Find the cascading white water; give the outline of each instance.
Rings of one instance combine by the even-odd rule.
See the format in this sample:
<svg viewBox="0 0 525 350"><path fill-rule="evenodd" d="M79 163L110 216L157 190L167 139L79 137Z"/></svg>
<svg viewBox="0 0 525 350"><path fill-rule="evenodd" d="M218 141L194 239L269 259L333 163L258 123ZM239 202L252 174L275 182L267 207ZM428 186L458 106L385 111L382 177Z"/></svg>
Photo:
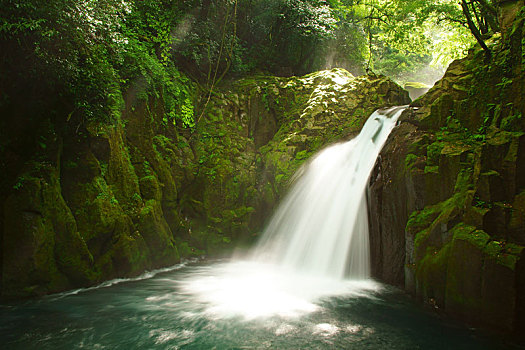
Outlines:
<svg viewBox="0 0 525 350"><path fill-rule="evenodd" d="M341 295L352 296L364 296L379 288L378 284L369 279L369 259L368 222L365 195L366 184L379 152L404 107L395 107L377 111L369 117L360 134L350 141L329 147L318 154L306 165L273 217L249 260L241 260L204 267L182 282L182 290L206 305L206 311L213 319L241 315L248 319L278 315L288 317L319 310L319 300L327 296Z"/></svg>
<svg viewBox="0 0 525 350"><path fill-rule="evenodd" d="M334 145L325 149L317 155L302 169L303 173L292 187L268 225L254 253L256 259L276 263L284 268L309 274L335 278L344 278L362 279L370 276L368 223L365 192L368 179L377 157L390 132L404 108L395 107L376 111L369 118L358 136L350 141Z"/></svg>

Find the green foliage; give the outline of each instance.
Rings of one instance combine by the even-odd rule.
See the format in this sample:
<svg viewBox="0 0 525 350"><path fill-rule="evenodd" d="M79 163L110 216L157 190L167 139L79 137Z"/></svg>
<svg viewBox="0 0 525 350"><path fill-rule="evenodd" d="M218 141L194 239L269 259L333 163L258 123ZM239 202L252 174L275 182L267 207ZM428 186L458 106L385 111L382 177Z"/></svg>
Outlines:
<svg viewBox="0 0 525 350"><path fill-rule="evenodd" d="M201 77L205 77L210 86L227 73L240 74L256 70L266 70L280 74L300 74L320 68L321 56L329 40L334 34L336 20L332 14L331 10L324 0L233 0L205 1L193 0L191 8L185 7L186 15L181 22L181 30L175 44L177 61L192 70L196 70Z"/></svg>
<svg viewBox="0 0 525 350"><path fill-rule="evenodd" d="M23 175L18 177L16 182L13 186L13 189L16 190L20 190L23 186L25 179Z"/></svg>
<svg viewBox="0 0 525 350"><path fill-rule="evenodd" d="M79 114L84 118L115 118L115 112L122 108L122 100L116 75L111 63L114 57L114 51L109 47L118 46L119 36L109 36L118 30L117 12L121 10L118 5L105 1L97 2L57 1L38 2L34 1L22 2L5 0L2 6L3 10L0 20L0 38L7 49L3 54L2 71L7 72L3 77L2 85L15 79L22 85L28 82L37 83L33 90L42 94L60 94L72 101L69 112ZM14 66L23 66L23 70Z"/></svg>
<svg viewBox="0 0 525 350"><path fill-rule="evenodd" d="M467 38L461 7L452 0L411 1L362 0L183 0L174 2L167 0L109 0L91 1L71 0L29 1L4 0L0 23L0 40L5 48L1 54L1 88L16 97L27 86L32 85L34 110L50 110L61 120L77 126L93 120L112 123L119 119L125 103L132 106L152 96L164 100L164 125L174 124L183 127L195 126L194 88L181 69L202 82L211 91L226 75L238 75L257 70L266 70L278 75L301 74L324 68L343 67L356 74L362 74L367 67L405 82L419 73L419 81L431 82L442 71L429 70L421 76L420 70L432 63L443 63L460 56L473 42ZM5 94L1 100L3 104L18 103ZM14 90L11 81L19 82ZM510 129L514 122L509 119Z"/></svg>
<svg viewBox="0 0 525 350"><path fill-rule="evenodd" d="M129 4L129 12L125 19L123 31L126 37L142 44L146 48L148 53L154 56L163 63L167 65L172 55L171 48L174 44L177 38L172 37L172 32L182 15L180 6L182 4L175 5L171 1L161 0L143 0L141 1L131 1Z"/></svg>
<svg viewBox="0 0 525 350"><path fill-rule="evenodd" d="M23 76L26 83L37 79L42 81L40 101L44 101L50 95L59 95L75 102L60 113L80 123L88 120L113 121L118 118L123 107L122 95L126 96L131 88L140 100L151 94L165 98L166 121L191 127L194 123L192 89L188 81L174 68L174 64L203 82L211 89L227 74L238 75L257 70L266 70L278 75L301 74L324 68L342 67L361 75L367 66L402 81L407 81L431 62L446 62L461 55L473 41L465 39L461 8L451 0L405 1L368 0L362 1L338 0L183 0L174 2L166 0L103 0L99 1L51 0L47 2L4 0L5 10L0 17L0 35L6 48L2 70ZM29 69L23 71L13 68L23 56ZM418 81L431 81L428 76L442 72L427 71Z"/></svg>
<svg viewBox="0 0 525 350"><path fill-rule="evenodd" d="M472 37L468 36L460 6L454 0L434 0L430 1L416 0L403 1L377 0L352 1L330 0L330 4L336 11L338 16L346 22L351 18L351 22L360 27L365 39L367 66L383 74L390 76L399 81L403 82L415 80L432 83L444 73L444 68L451 60L465 56L467 50L473 43Z"/></svg>
<svg viewBox="0 0 525 350"><path fill-rule="evenodd" d="M501 124L501 128L502 130L514 132L515 131L521 131L521 127L523 119L522 113L518 112L514 113L516 114L512 114L503 119Z"/></svg>
<svg viewBox="0 0 525 350"><path fill-rule="evenodd" d="M141 100L152 94L164 99L167 119L189 127L193 125L192 87L188 80L169 63L171 38L170 33L175 20L167 21L173 13L165 10L170 7L161 1L110 1L51 0L46 2L5 0L0 18L0 40L6 49L2 54L0 86L17 98L21 94L17 91L31 85L32 103L36 110L51 109L60 122L83 124L87 121L114 122L118 120L124 107L123 95L133 89L132 97ZM9 103L17 103L11 99Z"/></svg>

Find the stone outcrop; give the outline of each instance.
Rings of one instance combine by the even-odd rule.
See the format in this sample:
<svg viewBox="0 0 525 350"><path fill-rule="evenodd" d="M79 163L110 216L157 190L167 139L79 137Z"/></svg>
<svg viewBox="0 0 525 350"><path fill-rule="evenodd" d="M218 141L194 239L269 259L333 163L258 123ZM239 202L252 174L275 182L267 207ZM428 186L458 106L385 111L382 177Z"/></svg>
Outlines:
<svg viewBox="0 0 525 350"><path fill-rule="evenodd" d="M138 99L128 92L123 112L111 125L93 121L78 125L63 124L43 110L38 125L29 125L22 106L15 106L10 120L4 120L13 138L2 143L4 155L0 170L5 174L0 187L1 277L1 297L19 297L39 295L98 283L106 279L136 275L145 270L177 263L182 258L205 254L222 254L239 243L253 241L296 169L314 152L328 143L337 141L357 132L375 108L408 103L408 94L388 79L372 75L356 78L342 69L310 74L304 77L280 78L261 76L233 82L215 92L196 114L197 127L181 129L166 120L161 95Z"/></svg>
<svg viewBox="0 0 525 350"><path fill-rule="evenodd" d="M525 86L523 36L525 13L523 8L503 37L493 38L489 44L495 56L488 63L480 49L471 50L467 58L452 63L445 75L427 94L412 103L412 107L401 116L401 123L393 132L381 155L371 180L370 194L371 218L371 239L373 272L376 277L402 287L433 306L474 324L507 331L523 332L525 323L524 257L525 235L523 199L525 195Z"/></svg>

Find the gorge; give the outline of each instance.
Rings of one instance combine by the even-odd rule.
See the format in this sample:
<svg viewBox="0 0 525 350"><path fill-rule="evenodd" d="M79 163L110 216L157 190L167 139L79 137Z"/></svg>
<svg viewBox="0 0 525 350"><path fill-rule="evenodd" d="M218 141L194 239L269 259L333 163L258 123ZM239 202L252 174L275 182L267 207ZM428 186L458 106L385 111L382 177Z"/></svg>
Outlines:
<svg viewBox="0 0 525 350"><path fill-rule="evenodd" d="M43 38L56 36L38 26L65 24L47 19L26 28L23 21L6 29L4 15L0 13L1 68L0 84L0 274L0 340L15 349L68 347L151 348L295 348L299 347L375 349L380 348L519 348L525 325L525 148L524 1L492 1L498 12L498 32L484 33L464 58L452 61L443 77L424 95L411 102L408 92L390 78L367 69L354 75L340 67L317 71L283 65L269 74L256 70L219 76L212 67L199 79L197 67L180 58L184 47L170 46L176 64L162 62L165 47L152 40L153 54L144 54L140 45L120 50L121 40L101 55L117 61L108 63L88 49L100 42L101 29L72 51L79 54L69 61L61 55L71 48L53 42L50 48L31 36L36 30ZM332 168L330 162L345 164L345 152L362 154L372 172L352 178L356 165L350 162L347 169ZM408 105L391 120L375 110ZM372 134L362 148L352 150L360 132ZM305 173L310 166L327 177L319 180ZM378 156L368 153L379 141L386 141ZM381 122L379 129L369 130L368 116ZM293 185L321 191L315 196L295 189ZM232 48L224 67L236 63ZM357 213L369 221L358 220L359 230L353 230ZM178 26L170 32L173 36L186 28ZM348 188L360 181L361 191ZM125 26L119 30L134 40ZM326 159L317 155L319 151L332 155ZM268 269L268 259L280 265ZM30 35L17 37L25 29Z"/></svg>
<svg viewBox="0 0 525 350"><path fill-rule="evenodd" d="M430 349L448 347L470 349L512 348L514 344L478 334L453 324L448 324L415 307L397 290L383 286L370 278L367 210L365 193L369 176L377 156L399 116L407 107L394 107L373 112L355 139L328 147L317 154L295 174L294 184L273 216L260 242L248 257L226 261L188 262L152 272L135 278L112 280L95 287L56 294L26 303L0 306L1 328L5 342L11 349L68 347L157 348L250 347L263 348L317 348L334 347L372 349L385 346L402 348L423 347ZM382 320L391 317L404 324L411 331ZM437 332L447 332L446 342L436 341ZM52 322L44 322L48 312L53 312ZM26 314L31 321L28 325Z"/></svg>

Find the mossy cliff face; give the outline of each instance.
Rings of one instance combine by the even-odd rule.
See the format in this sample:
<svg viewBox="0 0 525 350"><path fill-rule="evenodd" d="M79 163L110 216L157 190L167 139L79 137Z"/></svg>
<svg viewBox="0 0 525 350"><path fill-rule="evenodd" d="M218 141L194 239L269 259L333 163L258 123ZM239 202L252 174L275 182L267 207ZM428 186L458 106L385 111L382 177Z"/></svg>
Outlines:
<svg viewBox="0 0 525 350"><path fill-rule="evenodd" d="M345 139L359 131L368 116L378 107L408 103L408 94L385 77L372 76L354 77L344 70L335 69L316 73L302 77L282 78L263 76L242 79L228 84L218 94L212 95L193 133L182 139L181 143L189 145L192 152L188 153L184 161L186 174L179 191L181 217L189 239L199 248L209 252L222 251L235 245L231 243L250 243L256 238L275 205L288 186L293 173L308 159L311 154L327 144Z"/></svg>
<svg viewBox="0 0 525 350"><path fill-rule="evenodd" d="M210 96L202 93L200 107L195 110L196 127L192 128L177 127L166 115L162 95L130 91L124 96L125 107L113 123L77 122L58 122L59 118L42 113L38 124L27 125L36 118L26 116L22 106L11 108L12 122L4 125L10 129L1 145L5 152L1 168L5 175L1 184L1 296L6 297L34 296L94 284L111 278L137 275L145 270L177 263L181 258L205 254L222 254L240 243L253 241L276 202L286 188L294 171L314 152L326 144L344 139L356 133L375 108L408 103L408 94L385 77L369 76L356 78L342 70L331 70L297 78L256 77L229 83Z"/></svg>
<svg viewBox="0 0 525 350"><path fill-rule="evenodd" d="M382 153L371 180L371 237L373 269L375 276L404 287L426 302L470 322L503 330L521 332L525 329L525 213L524 209L525 185L525 90L523 25L525 18L525 11L521 10L512 25L508 27L503 37L493 38L490 44L494 56L487 62L482 50L473 50L465 59L452 63L444 77L426 95L412 103L412 108L401 116L401 125L395 129Z"/></svg>
<svg viewBox="0 0 525 350"><path fill-rule="evenodd" d="M315 152L326 145L353 137L357 134L370 114L380 106L387 106L405 104L409 102L408 94L385 77L372 76L354 77L344 70L336 69L305 76L301 78L276 78L251 80L247 79L237 83L232 89L233 107L240 119L248 117L247 122L243 127L243 134L253 140L256 177L255 190L257 197L253 205L255 209L252 231L260 229L276 203L288 187L296 170ZM239 105L234 101L242 101Z"/></svg>

